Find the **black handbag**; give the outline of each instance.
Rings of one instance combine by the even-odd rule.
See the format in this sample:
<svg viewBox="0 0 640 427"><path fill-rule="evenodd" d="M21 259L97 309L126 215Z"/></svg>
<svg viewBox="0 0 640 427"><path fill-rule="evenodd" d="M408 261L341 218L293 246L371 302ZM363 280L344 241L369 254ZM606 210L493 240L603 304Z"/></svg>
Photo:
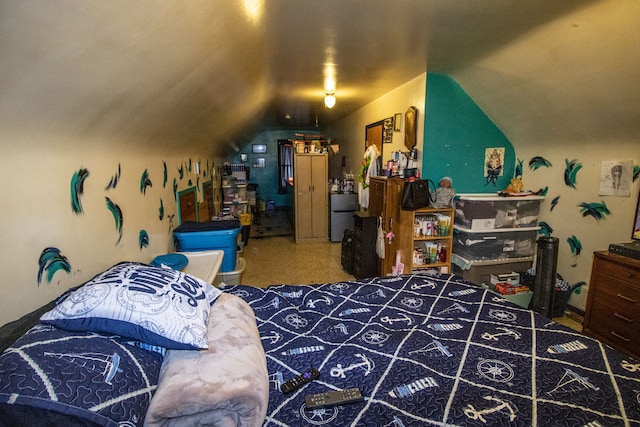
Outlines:
<svg viewBox="0 0 640 427"><path fill-rule="evenodd" d="M417 179L417 180L405 182L402 195L401 204L402 210L412 211L418 209L424 208L435 202L435 184L430 180L425 180ZM433 192L430 191L429 184L433 185Z"/></svg>

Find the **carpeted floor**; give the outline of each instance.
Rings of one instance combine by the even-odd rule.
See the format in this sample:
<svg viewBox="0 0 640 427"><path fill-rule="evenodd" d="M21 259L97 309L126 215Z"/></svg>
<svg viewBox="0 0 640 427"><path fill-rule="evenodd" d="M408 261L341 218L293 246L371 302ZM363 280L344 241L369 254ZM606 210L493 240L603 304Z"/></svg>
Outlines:
<svg viewBox="0 0 640 427"><path fill-rule="evenodd" d="M287 216L286 211L282 210L276 210L273 214L269 215L262 214L251 226L250 233L250 239L267 237L284 236L290 236L294 234L293 228Z"/></svg>

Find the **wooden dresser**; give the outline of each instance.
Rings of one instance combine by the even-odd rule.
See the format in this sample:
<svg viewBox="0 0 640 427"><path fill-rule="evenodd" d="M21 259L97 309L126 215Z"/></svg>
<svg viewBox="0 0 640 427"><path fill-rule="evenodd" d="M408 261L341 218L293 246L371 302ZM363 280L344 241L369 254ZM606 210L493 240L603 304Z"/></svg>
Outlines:
<svg viewBox="0 0 640 427"><path fill-rule="evenodd" d="M640 358L640 261L630 258L603 251L594 253L594 258L583 326L584 333L597 338L610 345L636 358Z"/></svg>

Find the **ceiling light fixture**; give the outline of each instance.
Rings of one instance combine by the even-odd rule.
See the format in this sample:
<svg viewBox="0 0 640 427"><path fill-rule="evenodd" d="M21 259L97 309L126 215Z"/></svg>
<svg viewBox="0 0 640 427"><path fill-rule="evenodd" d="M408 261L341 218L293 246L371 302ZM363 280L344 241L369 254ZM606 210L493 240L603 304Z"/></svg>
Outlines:
<svg viewBox="0 0 640 427"><path fill-rule="evenodd" d="M324 99L325 106L330 109L334 107L336 103L336 98L334 93L326 93L326 95Z"/></svg>

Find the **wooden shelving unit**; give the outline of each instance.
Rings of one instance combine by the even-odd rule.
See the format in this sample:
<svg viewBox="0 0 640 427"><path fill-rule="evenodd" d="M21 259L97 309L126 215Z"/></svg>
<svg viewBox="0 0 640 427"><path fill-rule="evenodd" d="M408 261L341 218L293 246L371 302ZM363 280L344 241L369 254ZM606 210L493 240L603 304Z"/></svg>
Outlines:
<svg viewBox="0 0 640 427"><path fill-rule="evenodd" d="M454 213L453 208L425 208L414 211L400 211L400 219L398 229L398 249L401 261L404 265L404 272L409 273L421 270L437 269L441 272L451 272L451 259ZM429 222L435 223L438 218L448 218L449 225L446 234L441 234L442 228L437 226L429 227L425 233L423 228L417 224ZM444 252L444 260L437 258L433 261L428 256L427 246L432 244L441 247ZM424 252L425 261L421 263L416 263L414 253L421 248Z"/></svg>

